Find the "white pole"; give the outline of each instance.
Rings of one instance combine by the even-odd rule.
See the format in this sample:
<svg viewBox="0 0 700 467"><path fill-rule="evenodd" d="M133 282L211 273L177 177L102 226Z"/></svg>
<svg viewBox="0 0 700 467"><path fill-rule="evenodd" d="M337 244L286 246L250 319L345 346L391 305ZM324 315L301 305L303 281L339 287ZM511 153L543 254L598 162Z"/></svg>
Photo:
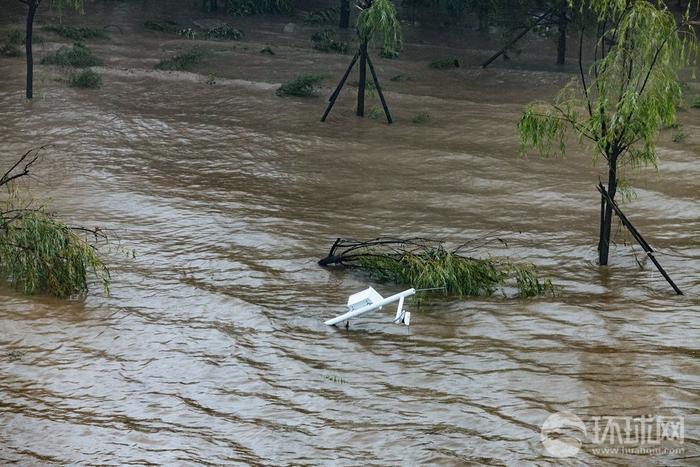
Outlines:
<svg viewBox="0 0 700 467"><path fill-rule="evenodd" d="M356 310L350 311L340 316L326 321L324 324L329 325L334 325L382 307L398 300L414 295L417 291L413 288L399 293L386 298L376 303L371 304Z"/></svg>

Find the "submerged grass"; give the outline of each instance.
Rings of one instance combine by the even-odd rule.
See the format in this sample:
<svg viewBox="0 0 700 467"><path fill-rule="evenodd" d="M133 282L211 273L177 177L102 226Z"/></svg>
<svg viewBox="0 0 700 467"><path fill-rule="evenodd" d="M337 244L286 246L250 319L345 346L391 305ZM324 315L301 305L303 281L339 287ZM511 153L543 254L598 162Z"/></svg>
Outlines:
<svg viewBox="0 0 700 467"><path fill-rule="evenodd" d="M167 20L149 20L143 23L144 28L154 31L159 32L175 34L182 30L183 26L175 21Z"/></svg>
<svg viewBox="0 0 700 467"><path fill-rule="evenodd" d="M325 30L314 33L311 37L313 44L313 48L320 51L328 53L334 53L347 54L349 46L347 42L336 40L335 32L331 30Z"/></svg>
<svg viewBox="0 0 700 467"><path fill-rule="evenodd" d="M56 65L70 67L82 68L101 65L102 61L98 58L94 56L90 49L81 43L76 43L71 47L63 47L55 52L48 55L42 59L41 64L48 65Z"/></svg>
<svg viewBox="0 0 700 467"><path fill-rule="evenodd" d="M205 55L205 51L197 47L195 47L189 51L175 56L171 58L162 60L154 67L159 70L180 71L187 71L189 70L202 61Z"/></svg>
<svg viewBox="0 0 700 467"><path fill-rule="evenodd" d="M282 85L276 92L277 96L309 97L314 95L320 86L321 82L326 78L324 75L302 75Z"/></svg>
<svg viewBox="0 0 700 467"><path fill-rule="evenodd" d="M58 24L44 26L42 29L47 32L53 33L66 38L76 41L82 41L94 39L110 39L109 35L101 29L85 27L75 27Z"/></svg>
<svg viewBox="0 0 700 467"><path fill-rule="evenodd" d="M99 89L102 85L102 79L100 75L96 72L90 69L86 69L71 75L69 81L69 85L72 87L84 89Z"/></svg>
<svg viewBox="0 0 700 467"><path fill-rule="evenodd" d="M431 68L438 69L460 68L460 63L458 59L453 57L449 57L447 58L443 58L432 61L429 65Z"/></svg>

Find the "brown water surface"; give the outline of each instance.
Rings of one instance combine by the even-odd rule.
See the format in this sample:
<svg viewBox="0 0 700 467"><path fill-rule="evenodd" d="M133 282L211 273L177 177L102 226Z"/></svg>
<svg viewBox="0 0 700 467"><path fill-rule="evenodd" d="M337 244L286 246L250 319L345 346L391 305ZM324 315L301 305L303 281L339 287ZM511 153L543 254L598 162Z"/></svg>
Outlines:
<svg viewBox="0 0 700 467"><path fill-rule="evenodd" d="M93 21L117 23L127 32L92 47L105 59L103 90L78 91L54 80L64 72L38 66L37 98L30 105L23 100L21 59L0 59L0 167L28 148L52 143L31 185L35 195L50 198L52 208L72 223L113 228L122 249L111 253L112 294L105 298L96 287L86 298L67 301L21 296L5 286L0 291L0 462L26 464L230 463L505 464L556 463L541 447L540 426L550 413L567 410L581 416L659 414L685 417L685 454L662 457L596 457L585 450L568 463L697 464L699 416L700 168L700 111L691 109L681 115L688 141L677 145L665 133L660 140L660 171L631 174L639 198L625 206L630 218L660 252L659 259L687 295L677 298L648 261L639 269L640 250L617 231L610 268L598 268L595 248L599 202L595 188L600 173L584 150L572 149L565 159L518 158L515 124L527 101L549 98L570 75L541 67L508 69L501 65L483 72L470 64L471 49L445 49L464 56L466 68L443 72L427 69L426 58L443 49L410 40L405 59L376 62L382 76L408 75L411 81L384 81L397 124L353 117L351 91L344 93L327 124L318 123L325 99L282 99L273 95L277 84L303 71L341 73L350 57L316 53L308 47L306 29L289 37L280 33L283 22L261 23L242 44L209 44L214 51L196 74L152 72L156 59L190 46L187 42L140 31L127 14L136 4L120 3ZM382 235L435 237L454 243L493 234L509 241L509 249L487 246L481 251L536 263L562 290L556 298L435 300L415 311L410 329L391 324L388 310L355 320L349 330L324 327L323 321L342 311L346 297L369 284L365 276L319 268L316 263L337 236L369 238ZM410 123L420 111L433 116L427 125ZM278 52L273 58L257 53L268 42ZM373 284L384 295L400 289L393 285ZM39 48L39 56L58 45L50 42ZM208 72L218 76L216 85L206 84ZM547 62L551 54L530 62Z"/></svg>

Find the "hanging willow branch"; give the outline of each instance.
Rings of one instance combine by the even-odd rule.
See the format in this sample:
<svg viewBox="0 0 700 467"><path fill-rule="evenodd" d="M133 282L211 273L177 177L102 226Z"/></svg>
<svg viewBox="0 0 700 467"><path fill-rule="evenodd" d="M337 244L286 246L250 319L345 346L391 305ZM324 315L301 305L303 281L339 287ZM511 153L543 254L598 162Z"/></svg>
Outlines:
<svg viewBox="0 0 700 467"><path fill-rule="evenodd" d="M400 22L397 17L396 9L390 0L359 0L358 7L361 11L357 21L358 31L362 41L373 45L379 42L382 44L382 49L385 54L391 55L399 52L402 47L402 38Z"/></svg>
<svg viewBox="0 0 700 467"><path fill-rule="evenodd" d="M44 293L64 298L82 294L88 291L89 275L96 277L107 293L110 278L108 269L100 257L94 243L100 240L107 240L106 234L99 228L92 229L67 225L42 208L34 208L30 205L20 205L11 187L17 180L30 175L30 169L38 159L41 149L27 151L0 179L0 185L8 188L9 197L0 203L0 277L8 280L18 289L27 294Z"/></svg>
<svg viewBox="0 0 700 467"><path fill-rule="evenodd" d="M516 264L505 258L477 258L466 256L460 253L468 248L468 244L463 244L452 250L447 250L441 241L422 238L401 239L385 237L366 241L337 239L326 257L318 261L321 266L341 265L363 270L376 280L393 282L418 288L443 288L448 295L467 296L490 296L509 287L516 287L519 297L528 297L553 293L554 287L549 279L543 280L539 278L536 267L531 264Z"/></svg>

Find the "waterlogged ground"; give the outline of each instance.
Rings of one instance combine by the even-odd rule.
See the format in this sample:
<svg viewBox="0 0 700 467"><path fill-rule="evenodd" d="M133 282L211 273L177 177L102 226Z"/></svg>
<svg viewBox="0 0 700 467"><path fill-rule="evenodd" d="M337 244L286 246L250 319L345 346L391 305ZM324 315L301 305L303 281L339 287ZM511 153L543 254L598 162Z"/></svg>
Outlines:
<svg viewBox="0 0 700 467"><path fill-rule="evenodd" d="M484 72L474 65L496 48L409 29L407 53L400 60L376 60L397 124L353 117L351 90L344 92L327 124L318 123L325 99L279 99L273 89L301 72L328 73L324 97L351 57L313 52L308 27L282 34L285 19L238 23L248 38L240 43L204 43L212 52L195 73L155 72L152 66L161 58L191 47L191 42L142 30L139 25L150 14L140 2L107 2L99 14L69 21L111 26L112 40L90 44L105 61L101 91L78 91L65 85L66 71L38 66L36 99L30 105L23 100L21 59L0 59L0 165L6 166L25 149L51 143L31 184L32 192L73 223L114 229L115 242L108 254L114 280L108 298L96 288L83 300L59 301L42 297L23 297L7 287L0 289L0 456L1 464L294 464L698 465L700 428L699 303L700 283L700 163L700 110L681 112L685 143L672 143L673 131L661 137L659 170L632 175L638 198L624 209L659 253L658 258L687 294L678 298L620 230L609 269L594 265L599 200L595 188L600 172L582 151L572 150L564 160L518 159L515 123L526 102L551 96L571 75L548 67L552 48L546 43L534 44L542 56L524 54ZM381 235L438 237L454 243L493 234L508 241L509 249L487 244L481 251L533 262L562 289L557 298L435 300L414 311L410 329L390 324L390 309L353 322L349 330L324 327L323 321L342 311L347 296L368 285L368 278L315 265L337 236L367 238ZM562 461L550 456L540 441L541 425L551 413L569 411L590 422L592 416L672 416L684 419L684 443L666 455L596 454L590 442L574 457ZM458 70L436 71L426 66L432 58L456 54L466 65ZM50 40L37 48L39 57L60 45ZM410 120L422 111L431 115L429 123L415 124ZM372 283L385 295L398 287ZM259 54L269 44L277 55Z"/></svg>

